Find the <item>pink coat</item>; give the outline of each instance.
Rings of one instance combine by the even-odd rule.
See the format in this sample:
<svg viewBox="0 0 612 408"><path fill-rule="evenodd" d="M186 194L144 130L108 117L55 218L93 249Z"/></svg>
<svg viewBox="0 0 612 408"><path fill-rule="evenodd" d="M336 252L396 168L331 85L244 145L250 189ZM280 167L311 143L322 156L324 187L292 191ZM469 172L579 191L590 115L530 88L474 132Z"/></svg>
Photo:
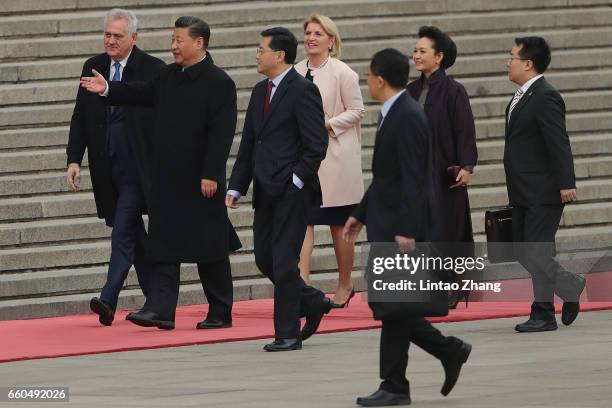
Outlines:
<svg viewBox="0 0 612 408"><path fill-rule="evenodd" d="M330 58L325 66L311 72L314 82L319 88L322 98L326 121L329 121L333 131L329 133L329 144L326 156L320 167L318 174L321 182L323 207L331 207L355 204L360 201L364 193L364 187L361 160L361 121L365 112L359 84L359 76L347 65L338 59ZM295 65L295 69L300 75L305 76L307 70L306 59Z"/></svg>

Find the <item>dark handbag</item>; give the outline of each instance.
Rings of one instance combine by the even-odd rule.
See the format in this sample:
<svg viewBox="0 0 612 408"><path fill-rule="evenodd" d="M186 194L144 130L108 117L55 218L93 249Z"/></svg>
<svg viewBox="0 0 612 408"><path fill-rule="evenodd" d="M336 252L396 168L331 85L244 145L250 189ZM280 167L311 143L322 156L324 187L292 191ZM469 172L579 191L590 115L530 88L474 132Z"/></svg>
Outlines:
<svg viewBox="0 0 612 408"><path fill-rule="evenodd" d="M458 175L462 168L461 166L457 165L453 165L448 167L447 167L446 171L448 176L448 179L451 185L455 184L458 182L456 180Z"/></svg>
<svg viewBox="0 0 612 408"><path fill-rule="evenodd" d="M505 207L500 209L490 210L485 212L485 229L487 240L487 250L489 262L494 263L511 262L515 261L514 248L510 243L513 243L512 228L512 207Z"/></svg>
<svg viewBox="0 0 612 408"><path fill-rule="evenodd" d="M444 290L432 290L430 291L418 291L416 295L411 295L406 292L397 295L392 299L392 295L385 295L385 302L375 296L368 296L368 303L376 320L398 320L415 317L436 317L448 315L448 293ZM405 272L395 273L388 271L384 273L393 275L385 280L388 282L398 282L405 278L414 282L429 280L435 282L443 281L446 272L424 268L417 271L407 276ZM410 255L414 257L425 256L432 256L433 254L430 244L417 243L417 250ZM368 287L372 288L372 281L380 278L370 272L373 253L371 250L365 275ZM393 257L397 252L386 247L382 250L376 250L376 256ZM377 246L372 243L372 247Z"/></svg>

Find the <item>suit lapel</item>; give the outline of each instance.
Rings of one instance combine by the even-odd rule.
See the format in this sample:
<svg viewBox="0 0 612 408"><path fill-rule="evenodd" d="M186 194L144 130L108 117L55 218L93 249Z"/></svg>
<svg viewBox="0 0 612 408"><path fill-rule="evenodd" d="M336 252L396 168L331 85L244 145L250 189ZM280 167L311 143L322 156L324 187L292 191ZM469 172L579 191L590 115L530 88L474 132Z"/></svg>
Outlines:
<svg viewBox="0 0 612 408"><path fill-rule="evenodd" d="M512 98L508 103L505 110L505 134L507 138L509 133L508 119L508 115L510 106L512 102Z"/></svg>
<svg viewBox="0 0 612 408"><path fill-rule="evenodd" d="M263 123L263 106L265 94L267 79L262 81L256 85L255 91L252 96L253 100L254 107L252 112L253 124L256 134L260 133Z"/></svg>
<svg viewBox="0 0 612 408"><path fill-rule="evenodd" d="M291 82L294 80L297 73L294 68L291 68L289 72L285 76L276 90L271 100L267 114L264 118L258 133L262 131L273 115L290 86ZM259 112L263 112L263 99L265 98L265 94L261 99L262 103L262 108Z"/></svg>
<svg viewBox="0 0 612 408"><path fill-rule="evenodd" d="M99 73L103 75L106 80L108 81L110 80L109 75L110 77L110 67L111 61L110 57L106 56L107 57L102 60L104 60L103 65L96 67L96 69Z"/></svg>
<svg viewBox="0 0 612 408"><path fill-rule="evenodd" d="M510 118L510 121L506 120L508 131L512 129L513 124L523 108L528 102L533 93L537 91L539 87L543 82L544 78L542 77L536 81L530 86L525 95L523 95L512 111ZM509 108L509 104L507 109L506 118Z"/></svg>
<svg viewBox="0 0 612 408"><path fill-rule="evenodd" d="M407 90L406 92L398 97L398 98L393 104L384 119L382 124L376 133L375 140L376 138L375 144L372 161L372 169L376 159L376 155L377 147L381 141L386 129L390 127L393 120L395 116L400 110L402 103L403 105L404 98L407 94Z"/></svg>

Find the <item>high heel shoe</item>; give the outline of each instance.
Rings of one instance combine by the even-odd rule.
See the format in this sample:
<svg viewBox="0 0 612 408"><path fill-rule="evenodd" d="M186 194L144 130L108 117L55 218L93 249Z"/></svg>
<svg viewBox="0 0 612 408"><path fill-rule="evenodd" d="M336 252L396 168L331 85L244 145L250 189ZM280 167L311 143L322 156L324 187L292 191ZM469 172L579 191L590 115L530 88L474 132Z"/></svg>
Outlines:
<svg viewBox="0 0 612 408"><path fill-rule="evenodd" d="M448 308L451 309L456 309L458 304L461 300L465 300L465 305L466 309L468 306L470 291L468 290L461 290L459 291L454 291L450 292L448 300Z"/></svg>
<svg viewBox="0 0 612 408"><path fill-rule="evenodd" d="M332 308L347 308L349 304L351 299L355 296L355 291L356 290L352 289L350 294L347 300L343 303L342 304L332 303Z"/></svg>

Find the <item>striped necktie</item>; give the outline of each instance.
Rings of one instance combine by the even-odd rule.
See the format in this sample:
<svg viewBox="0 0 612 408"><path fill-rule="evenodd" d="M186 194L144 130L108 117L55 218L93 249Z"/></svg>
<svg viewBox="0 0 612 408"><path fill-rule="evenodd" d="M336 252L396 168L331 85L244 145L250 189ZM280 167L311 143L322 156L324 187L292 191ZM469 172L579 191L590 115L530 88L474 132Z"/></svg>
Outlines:
<svg viewBox="0 0 612 408"><path fill-rule="evenodd" d="M520 100L524 92L523 92L522 88L519 88L516 92L511 102L508 113L508 121L510 121L510 117L513 110L516 105Z"/></svg>
<svg viewBox="0 0 612 408"><path fill-rule="evenodd" d="M115 62L113 66L114 66L115 70L114 74L112 78L112 81L121 81L121 65L119 62ZM115 113L115 112L118 107L116 106L109 106L109 110L111 115Z"/></svg>

